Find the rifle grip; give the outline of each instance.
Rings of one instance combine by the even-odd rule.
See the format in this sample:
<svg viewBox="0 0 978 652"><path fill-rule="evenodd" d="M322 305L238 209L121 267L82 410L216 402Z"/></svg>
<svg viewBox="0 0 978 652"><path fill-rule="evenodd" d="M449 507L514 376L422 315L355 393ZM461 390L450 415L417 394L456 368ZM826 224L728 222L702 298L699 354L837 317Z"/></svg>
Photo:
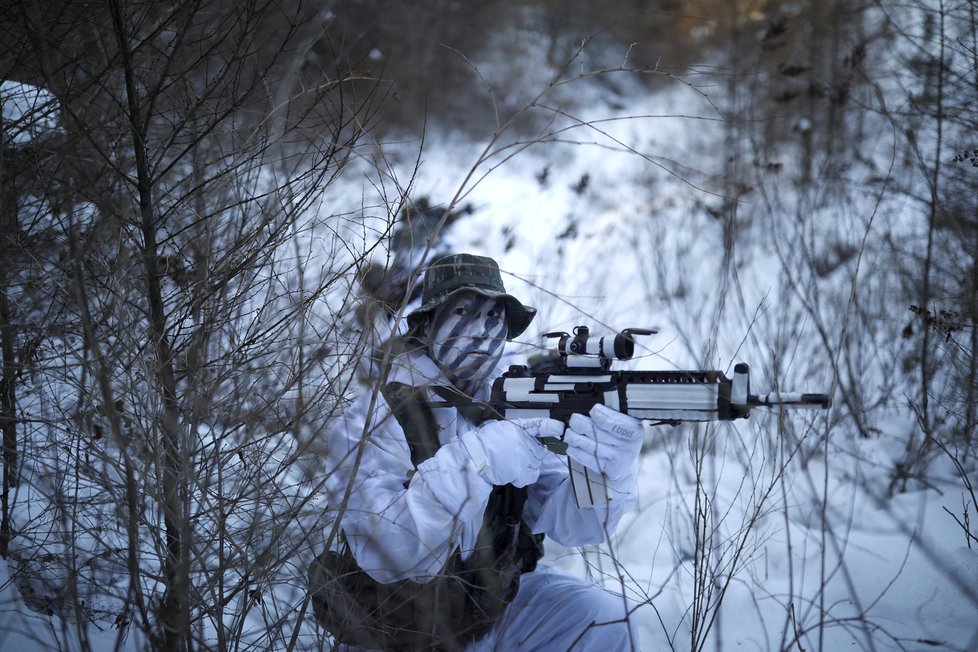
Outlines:
<svg viewBox="0 0 978 652"><path fill-rule="evenodd" d="M547 447L552 452L562 455L566 455L567 449L567 444L560 438L551 436L539 437L539 441Z"/></svg>

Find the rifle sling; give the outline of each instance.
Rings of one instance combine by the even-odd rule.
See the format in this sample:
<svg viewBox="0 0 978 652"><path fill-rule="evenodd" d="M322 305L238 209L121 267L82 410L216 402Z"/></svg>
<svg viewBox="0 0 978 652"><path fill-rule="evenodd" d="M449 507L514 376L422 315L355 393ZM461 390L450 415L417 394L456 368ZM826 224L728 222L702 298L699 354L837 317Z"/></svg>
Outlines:
<svg viewBox="0 0 978 652"><path fill-rule="evenodd" d="M390 383L381 387L381 392L389 406L393 415L404 432L410 449L412 463L415 468L435 454L440 446L438 438L438 427L428 403L422 399L423 390L401 383Z"/></svg>
<svg viewBox="0 0 978 652"><path fill-rule="evenodd" d="M454 407L464 416L475 425L479 425L488 420L499 420L504 418L492 405L474 399L453 387L445 386L431 386L431 390L437 395L444 400L447 405ZM429 406L431 407L440 405L436 403Z"/></svg>

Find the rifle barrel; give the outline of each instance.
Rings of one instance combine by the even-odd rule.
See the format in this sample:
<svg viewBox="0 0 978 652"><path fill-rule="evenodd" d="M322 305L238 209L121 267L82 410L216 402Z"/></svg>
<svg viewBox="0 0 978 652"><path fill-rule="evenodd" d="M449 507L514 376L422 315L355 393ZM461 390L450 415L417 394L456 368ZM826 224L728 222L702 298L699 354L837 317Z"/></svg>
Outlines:
<svg viewBox="0 0 978 652"><path fill-rule="evenodd" d="M772 392L762 395L750 395L747 403L752 406L774 407L809 408L828 409L831 405L831 400L826 394L777 392Z"/></svg>

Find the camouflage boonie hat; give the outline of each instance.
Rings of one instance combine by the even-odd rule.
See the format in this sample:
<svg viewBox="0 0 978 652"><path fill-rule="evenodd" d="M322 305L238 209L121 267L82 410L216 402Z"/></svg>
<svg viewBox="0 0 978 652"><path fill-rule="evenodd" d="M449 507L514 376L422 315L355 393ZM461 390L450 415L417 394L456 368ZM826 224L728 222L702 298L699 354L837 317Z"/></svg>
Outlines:
<svg viewBox="0 0 978 652"><path fill-rule="evenodd" d="M462 291L472 291L483 296L502 298L505 303L508 329L507 339L511 340L524 332L536 314L535 308L525 306L505 290L497 262L491 258L462 253L443 255L432 260L426 268L422 290L422 305L407 316L409 331L416 332L432 311Z"/></svg>

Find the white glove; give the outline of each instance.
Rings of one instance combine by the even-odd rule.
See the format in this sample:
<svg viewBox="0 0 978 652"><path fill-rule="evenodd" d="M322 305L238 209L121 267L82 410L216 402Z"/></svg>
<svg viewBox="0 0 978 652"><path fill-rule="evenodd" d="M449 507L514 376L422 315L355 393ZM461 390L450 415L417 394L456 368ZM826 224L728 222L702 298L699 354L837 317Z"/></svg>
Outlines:
<svg viewBox="0 0 978 652"><path fill-rule="evenodd" d="M492 485L512 484L517 487L524 487L538 480L541 463L548 451L544 445L537 440L536 436L560 436L564 429L561 422L551 419L529 419L527 420L497 421L487 422L475 430L464 433L460 437L463 446L468 453L480 475Z"/></svg>
<svg viewBox="0 0 978 652"><path fill-rule="evenodd" d="M567 444L567 454L573 461L602 474L612 488L619 492L628 492L633 489L637 470L637 461L644 439L644 430L639 420L597 403L590 411L590 417L578 414L572 415L563 441Z"/></svg>
<svg viewBox="0 0 978 652"><path fill-rule="evenodd" d="M565 433L565 426L561 421L550 418L538 417L540 418L511 419L509 422L514 424L535 438L543 438L548 437L559 438Z"/></svg>

